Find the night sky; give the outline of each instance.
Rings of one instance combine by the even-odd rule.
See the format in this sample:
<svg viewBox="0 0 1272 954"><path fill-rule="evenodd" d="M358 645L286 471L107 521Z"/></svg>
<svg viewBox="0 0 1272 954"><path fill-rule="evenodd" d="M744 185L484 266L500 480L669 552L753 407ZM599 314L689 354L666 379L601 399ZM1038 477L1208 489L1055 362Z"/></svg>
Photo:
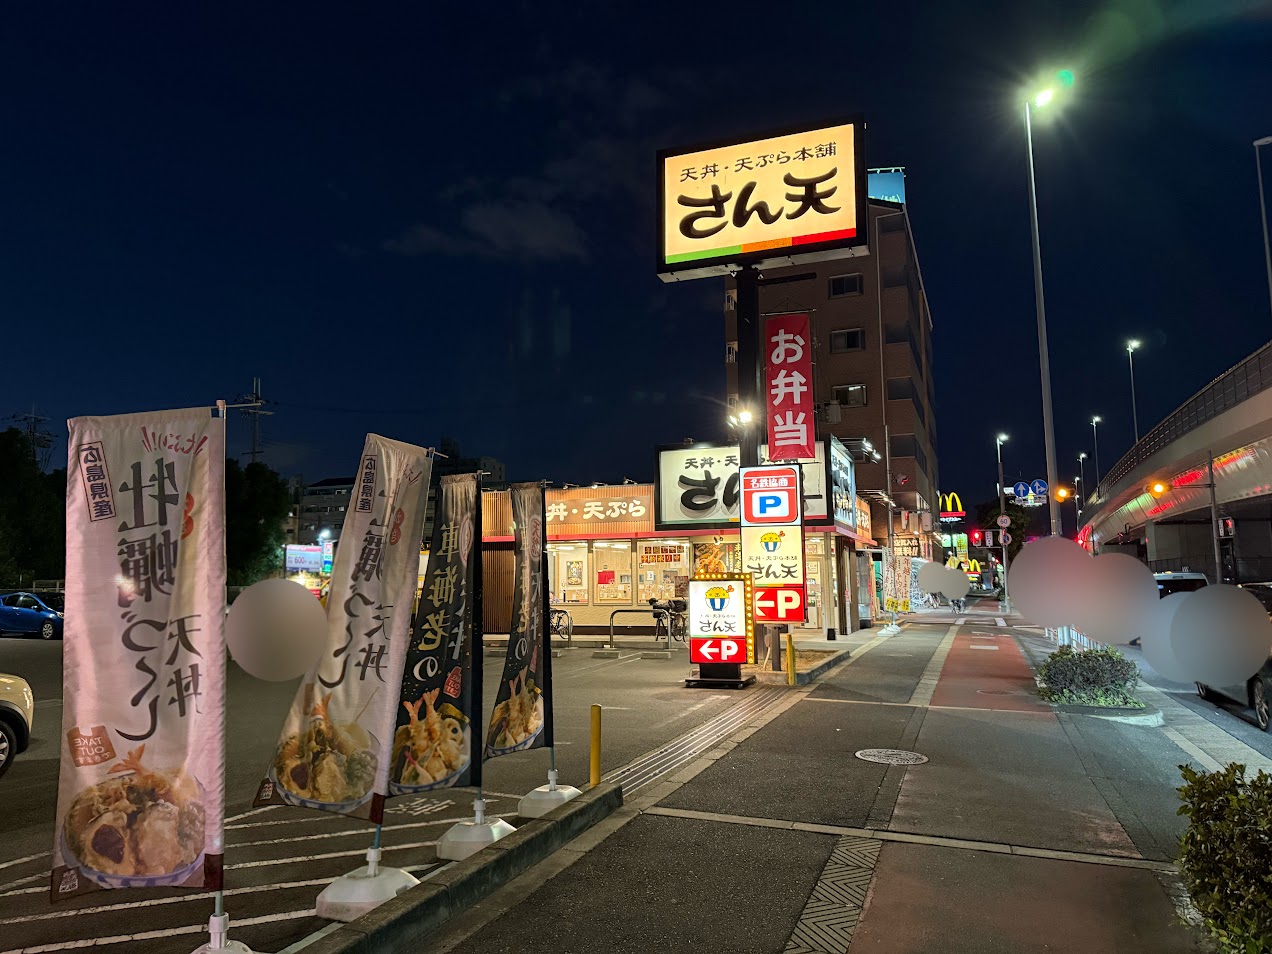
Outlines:
<svg viewBox="0 0 1272 954"><path fill-rule="evenodd" d="M1070 478L1099 412L1104 470L1132 443L1124 339L1144 339L1136 363L1141 431L1272 335L1251 141L1272 133L1272 4L1211 1L1062 3L454 4L12 4L0 28L0 325L5 331L0 417L36 408L59 438L53 462L65 463L64 418L201 404L238 397L258 375L273 415L262 424L268 463L309 480L352 472L366 431L427 445L452 436L466 451L503 458L511 479L652 480L654 444L723 436L722 280L663 285L655 276L654 150L860 111L868 119L867 164L907 166L907 197L934 322L942 485L970 501L994 494L994 433L1008 431L1008 476L1045 476L1020 91L1063 65L1078 76L1071 101L1034 129L1061 476ZM250 423L230 420L231 451L247 451Z"/></svg>

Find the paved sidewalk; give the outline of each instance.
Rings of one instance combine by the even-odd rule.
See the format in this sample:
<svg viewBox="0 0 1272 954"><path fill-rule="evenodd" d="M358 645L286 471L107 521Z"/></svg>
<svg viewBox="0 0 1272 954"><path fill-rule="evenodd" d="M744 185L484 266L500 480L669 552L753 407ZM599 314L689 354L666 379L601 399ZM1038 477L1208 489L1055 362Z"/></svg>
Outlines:
<svg viewBox="0 0 1272 954"><path fill-rule="evenodd" d="M437 952L741 952L1060 952L1149 951L1170 954L1205 950L1195 929L1182 924L1176 902L1180 892L1171 862L1181 825L1174 812L1178 764L1189 757L1163 730L1058 714L1038 699L1022 643L1005 627L990 628L982 617L964 626L911 621L893 638L871 639L816 685L788 691L766 712L699 762L629 803L621 812L453 923L432 949ZM911 766L864 761L856 754L866 749L905 749L927 759Z"/></svg>

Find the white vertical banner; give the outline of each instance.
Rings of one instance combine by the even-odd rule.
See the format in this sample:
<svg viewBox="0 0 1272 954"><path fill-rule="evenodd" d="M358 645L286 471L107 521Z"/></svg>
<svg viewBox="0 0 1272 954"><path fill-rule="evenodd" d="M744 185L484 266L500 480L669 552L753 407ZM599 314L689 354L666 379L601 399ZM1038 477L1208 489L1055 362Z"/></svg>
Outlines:
<svg viewBox="0 0 1272 954"><path fill-rule="evenodd" d="M268 774L259 789L255 804L289 804L382 821L414 598L432 461L426 449L369 433L336 550L327 605L327 643L317 663L303 679L286 720Z"/></svg>
<svg viewBox="0 0 1272 954"><path fill-rule="evenodd" d="M63 718L50 892L54 901L99 888L221 888L223 854L226 572L224 479L226 422L207 407L70 420L66 507L66 571Z"/></svg>

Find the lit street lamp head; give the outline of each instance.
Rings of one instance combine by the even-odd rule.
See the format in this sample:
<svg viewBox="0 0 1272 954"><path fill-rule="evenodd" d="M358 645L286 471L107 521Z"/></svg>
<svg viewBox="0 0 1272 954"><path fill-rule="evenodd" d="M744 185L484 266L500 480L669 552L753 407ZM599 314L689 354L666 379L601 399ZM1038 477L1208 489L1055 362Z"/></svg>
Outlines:
<svg viewBox="0 0 1272 954"><path fill-rule="evenodd" d="M1082 452L1077 456L1079 461L1087 459L1088 456L1086 452Z"/></svg>
<svg viewBox="0 0 1272 954"><path fill-rule="evenodd" d="M737 415L739 421L743 424L748 424L754 419L751 411L744 409Z"/></svg>
<svg viewBox="0 0 1272 954"><path fill-rule="evenodd" d="M1033 103L1036 108L1040 108L1050 103L1054 98L1054 89L1046 88L1034 96Z"/></svg>
<svg viewBox="0 0 1272 954"><path fill-rule="evenodd" d="M1128 352L1132 352L1140 347L1141 343L1139 339L1132 339L1127 342L1127 348Z"/></svg>
<svg viewBox="0 0 1272 954"><path fill-rule="evenodd" d="M1091 422L1093 425L1102 422L1102 418L1097 415L1093 417Z"/></svg>
<svg viewBox="0 0 1272 954"><path fill-rule="evenodd" d="M996 439L999 444L1004 443L1008 441L1008 435L1004 434L999 434Z"/></svg>

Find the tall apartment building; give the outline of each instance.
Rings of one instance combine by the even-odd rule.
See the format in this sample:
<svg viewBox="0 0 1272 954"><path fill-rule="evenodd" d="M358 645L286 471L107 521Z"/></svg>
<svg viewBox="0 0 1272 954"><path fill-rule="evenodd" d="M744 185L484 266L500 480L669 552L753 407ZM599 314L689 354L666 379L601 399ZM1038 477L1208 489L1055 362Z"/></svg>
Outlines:
<svg viewBox="0 0 1272 954"><path fill-rule="evenodd" d="M936 527L939 509L936 423L931 318L908 215L902 203L873 199L869 201L870 255L853 258L764 270L760 290L760 313L809 312L813 337L813 374L819 439L834 434L855 453L858 493L871 500L874 537L882 543L887 538L887 496L893 501L894 542L898 552L928 557L941 555L937 536L922 526ZM726 357L729 404L737 403L737 326L733 287L726 293ZM763 421L763 406L756 409L756 421ZM878 450L877 462L866 446Z"/></svg>

